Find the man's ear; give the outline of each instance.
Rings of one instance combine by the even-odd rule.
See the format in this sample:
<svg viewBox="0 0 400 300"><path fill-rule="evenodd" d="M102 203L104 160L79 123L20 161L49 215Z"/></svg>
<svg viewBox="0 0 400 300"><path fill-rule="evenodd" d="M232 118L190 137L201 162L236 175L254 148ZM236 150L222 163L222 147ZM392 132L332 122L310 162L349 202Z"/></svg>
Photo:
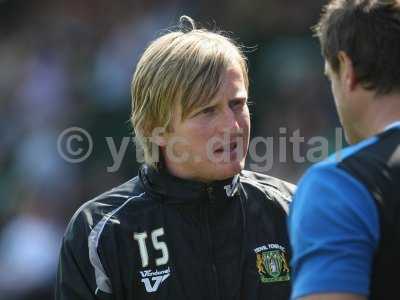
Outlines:
<svg viewBox="0 0 400 300"><path fill-rule="evenodd" d="M339 51L338 56L339 63L340 65L339 72L339 76L342 83L342 86L349 90L350 91L354 90L358 82L357 79L353 63L349 56L343 51Z"/></svg>
<svg viewBox="0 0 400 300"><path fill-rule="evenodd" d="M161 147L165 147L167 144L167 133L164 127L157 127L153 129L151 135L151 141L157 145Z"/></svg>

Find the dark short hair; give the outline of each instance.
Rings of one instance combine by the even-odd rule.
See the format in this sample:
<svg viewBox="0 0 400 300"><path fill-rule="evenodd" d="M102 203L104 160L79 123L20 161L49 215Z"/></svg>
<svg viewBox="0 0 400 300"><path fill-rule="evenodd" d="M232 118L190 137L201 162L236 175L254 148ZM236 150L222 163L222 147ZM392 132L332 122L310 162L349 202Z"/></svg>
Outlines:
<svg viewBox="0 0 400 300"><path fill-rule="evenodd" d="M339 69L338 51L344 51L350 58L354 66L356 75L359 81L366 89L375 90L377 94L386 94L400 91L400 5L399 0L332 0L324 8L320 21L313 29L320 41L323 56L329 63L333 71L337 73Z"/></svg>

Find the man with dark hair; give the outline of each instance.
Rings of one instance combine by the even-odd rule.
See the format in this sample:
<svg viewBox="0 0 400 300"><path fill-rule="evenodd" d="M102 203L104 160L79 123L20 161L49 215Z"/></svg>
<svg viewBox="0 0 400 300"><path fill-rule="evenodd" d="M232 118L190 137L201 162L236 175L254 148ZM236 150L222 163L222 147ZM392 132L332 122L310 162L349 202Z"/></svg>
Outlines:
<svg viewBox="0 0 400 300"><path fill-rule="evenodd" d="M348 143L354 144L326 161L313 166L301 180L292 205L289 217L289 232L293 253L292 261L293 281L292 299L315 300L398 299L398 273L400 266L400 2L393 0L334 0L327 5L320 21L315 30L320 41L325 62L325 72L330 80L337 109Z"/></svg>

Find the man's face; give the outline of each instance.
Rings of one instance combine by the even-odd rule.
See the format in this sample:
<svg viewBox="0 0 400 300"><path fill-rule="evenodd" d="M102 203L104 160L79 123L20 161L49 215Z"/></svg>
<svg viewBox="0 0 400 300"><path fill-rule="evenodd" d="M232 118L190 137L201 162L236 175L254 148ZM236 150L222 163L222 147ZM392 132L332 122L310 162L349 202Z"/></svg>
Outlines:
<svg viewBox="0 0 400 300"><path fill-rule="evenodd" d="M181 107L175 108L172 124L172 132L168 133L165 138L166 144L161 147L167 169L175 176L182 178L205 182L226 179L235 175L243 169L249 144L250 118L247 103L247 92L241 69L238 65L232 65L223 72L221 86L215 97L207 104L194 110L182 121L181 116Z"/></svg>

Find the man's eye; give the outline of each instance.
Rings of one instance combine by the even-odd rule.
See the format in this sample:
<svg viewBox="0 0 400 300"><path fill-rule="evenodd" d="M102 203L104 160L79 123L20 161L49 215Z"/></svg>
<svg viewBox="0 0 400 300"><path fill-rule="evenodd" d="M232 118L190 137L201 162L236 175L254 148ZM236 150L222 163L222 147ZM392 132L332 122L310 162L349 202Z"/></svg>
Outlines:
<svg viewBox="0 0 400 300"><path fill-rule="evenodd" d="M243 107L245 103L244 101L240 100L234 100L236 101L232 101L230 104L230 105L232 109L239 109Z"/></svg>
<svg viewBox="0 0 400 300"><path fill-rule="evenodd" d="M214 112L215 110L215 108L213 107L208 107L200 111L201 114L210 114Z"/></svg>

